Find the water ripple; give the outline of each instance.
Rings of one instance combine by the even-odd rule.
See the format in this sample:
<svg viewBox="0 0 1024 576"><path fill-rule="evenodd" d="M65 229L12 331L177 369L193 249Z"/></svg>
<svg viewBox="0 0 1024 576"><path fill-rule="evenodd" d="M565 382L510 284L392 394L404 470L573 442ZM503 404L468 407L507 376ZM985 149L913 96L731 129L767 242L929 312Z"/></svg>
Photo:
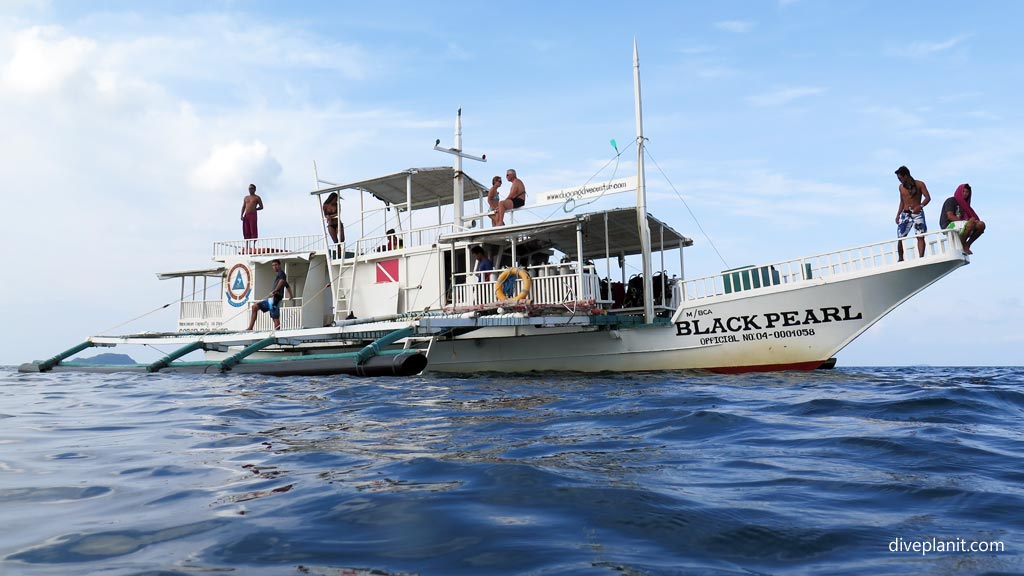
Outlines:
<svg viewBox="0 0 1024 576"><path fill-rule="evenodd" d="M874 368L795 373L721 376L697 372L579 375L473 376L376 379L309 377L53 374L0 373L0 512L7 528L0 538L0 574L102 573L117 576L178 576L225 572L250 575L569 574L843 575L1024 573L1024 471L1020 465L1024 452L1024 370L1012 368ZM892 553L890 547L896 538L914 542L938 538L1006 542L999 553Z"/></svg>

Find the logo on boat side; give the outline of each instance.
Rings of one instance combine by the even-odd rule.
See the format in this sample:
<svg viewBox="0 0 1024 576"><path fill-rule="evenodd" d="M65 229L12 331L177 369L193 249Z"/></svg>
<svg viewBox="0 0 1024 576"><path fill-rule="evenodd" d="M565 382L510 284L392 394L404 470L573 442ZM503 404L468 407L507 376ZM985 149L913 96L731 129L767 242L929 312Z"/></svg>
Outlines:
<svg viewBox="0 0 1024 576"><path fill-rule="evenodd" d="M247 265L240 263L233 266L228 273L226 278L228 287L226 293L228 304L234 307L243 307L248 301L251 290L251 273Z"/></svg>

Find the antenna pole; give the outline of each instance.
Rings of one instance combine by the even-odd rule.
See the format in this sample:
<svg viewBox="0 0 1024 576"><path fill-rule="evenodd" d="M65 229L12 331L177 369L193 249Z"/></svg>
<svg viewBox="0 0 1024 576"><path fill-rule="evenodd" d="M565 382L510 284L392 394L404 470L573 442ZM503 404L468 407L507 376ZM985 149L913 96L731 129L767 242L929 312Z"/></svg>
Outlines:
<svg viewBox="0 0 1024 576"><path fill-rule="evenodd" d="M440 146L440 139L435 142L434 150L451 154L455 156L454 167L455 176L453 194L453 219L456 226L463 229L464 182L462 168L462 158L468 158L486 163L486 155L479 157L462 153L462 135L461 108L459 106L455 125L454 148L444 148Z"/></svg>
<svg viewBox="0 0 1024 576"><path fill-rule="evenodd" d="M654 319L650 231L647 216L644 159L644 146L640 78L638 52L636 40L634 38L633 66L634 70L635 105L638 159L637 168L638 172L637 205L638 230L641 242L644 308L644 317L645 323L652 323Z"/></svg>

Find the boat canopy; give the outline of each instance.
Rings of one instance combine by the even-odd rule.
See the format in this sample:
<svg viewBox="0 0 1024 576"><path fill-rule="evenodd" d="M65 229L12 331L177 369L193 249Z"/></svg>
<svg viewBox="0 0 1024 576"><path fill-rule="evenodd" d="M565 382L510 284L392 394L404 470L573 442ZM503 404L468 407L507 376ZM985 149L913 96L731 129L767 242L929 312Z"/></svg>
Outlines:
<svg viewBox="0 0 1024 576"><path fill-rule="evenodd" d="M224 266L218 267L189 270L169 272L157 273L158 279L163 280L178 278L193 277L222 277L226 270Z"/></svg>
<svg viewBox="0 0 1024 576"><path fill-rule="evenodd" d="M311 195L320 195L354 189L365 191L382 201L391 205L397 205L404 211L411 177L411 206L413 210L453 204L455 171L452 167L440 167L412 168L385 176L348 184L339 185L313 191ZM464 200L470 201L487 195L488 188L463 172Z"/></svg>
<svg viewBox="0 0 1024 576"><path fill-rule="evenodd" d="M631 207L594 212L544 221L466 231L441 236L439 241L443 243L465 242L476 243L501 243L514 240L519 244L529 243L537 248L555 248L566 254L577 254L576 222L582 223L584 259L604 258L606 254L613 255L634 255L642 252L637 223L637 208ZM674 249L693 245L693 240L682 235L655 217L648 215L647 219L651 233L651 244L654 249Z"/></svg>

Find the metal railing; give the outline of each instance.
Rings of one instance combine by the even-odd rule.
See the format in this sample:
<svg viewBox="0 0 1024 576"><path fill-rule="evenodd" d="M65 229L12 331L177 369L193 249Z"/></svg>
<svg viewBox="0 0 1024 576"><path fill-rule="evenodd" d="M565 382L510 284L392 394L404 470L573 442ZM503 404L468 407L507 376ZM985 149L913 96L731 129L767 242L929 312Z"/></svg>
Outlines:
<svg viewBox="0 0 1024 576"><path fill-rule="evenodd" d="M384 252L422 246L433 246L441 235L453 233L455 229L455 225L450 223L407 230L400 230L390 234L362 238L356 241L356 253L362 255L371 255L377 252Z"/></svg>
<svg viewBox="0 0 1024 576"><path fill-rule="evenodd" d="M179 320L195 321L196 320L215 320L219 322L221 318L223 305L222 300L198 300L194 301L180 301Z"/></svg>
<svg viewBox="0 0 1024 576"><path fill-rule="evenodd" d="M898 261L897 247L899 242L904 242L905 261L910 262L921 259L917 246L917 238L923 237L925 241L925 253L923 258L958 255L961 248L959 237L953 232L944 230L896 240L892 240L791 260L756 266L747 266L700 278L678 282L673 287L673 294L688 300L694 300L781 285L790 285L809 282L823 278L827 279L907 265Z"/></svg>
<svg viewBox="0 0 1024 576"><path fill-rule="evenodd" d="M531 278L531 287L528 297L533 304L553 305L577 301L595 301L610 304L611 300L601 300L600 278L593 270L593 266L587 266L582 277L583 285L579 286L579 279L574 265L554 264L527 268ZM463 273L454 275L456 283L453 290L453 303L458 306L484 306L496 304L500 301L496 294L497 279L503 270ZM515 276L514 288L506 293L507 298L513 298L523 290L523 280Z"/></svg>
<svg viewBox="0 0 1024 576"><path fill-rule="evenodd" d="M283 306L280 308L281 314L280 318L282 330L294 329L298 329L302 327L302 313L301 306ZM268 331L273 329L273 321L268 313L259 313L254 328L257 331Z"/></svg>
<svg viewBox="0 0 1024 576"><path fill-rule="evenodd" d="M224 241L214 242L214 258L227 256L244 255L262 255L298 253L309 252L326 249L326 243L323 235L304 235L283 237Z"/></svg>

